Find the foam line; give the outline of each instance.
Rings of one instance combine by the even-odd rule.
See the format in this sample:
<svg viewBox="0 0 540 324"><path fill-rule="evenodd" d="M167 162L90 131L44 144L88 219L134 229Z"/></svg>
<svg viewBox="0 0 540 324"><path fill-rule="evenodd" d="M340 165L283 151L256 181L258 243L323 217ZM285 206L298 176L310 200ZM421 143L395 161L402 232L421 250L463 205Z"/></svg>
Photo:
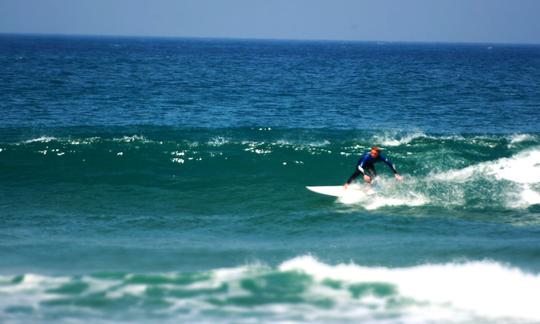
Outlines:
<svg viewBox="0 0 540 324"><path fill-rule="evenodd" d="M540 321L540 310L537 306L540 299L540 275L526 272L514 267L491 261L437 264L426 264L404 268L370 267L351 263L335 265L324 263L309 255L303 255L283 262L276 268L255 264L199 272L194 274L119 274L112 276L47 276L35 274L21 276L0 276L0 316L18 322L33 321L54 314L65 307L69 310L65 318L55 318L59 323L68 321L73 314L94 314L99 317L113 315L120 319L157 312L166 319L174 321L220 322L220 319L208 314L228 314L228 321L240 322L264 315L263 320L273 321L318 322L359 320L370 323L384 323L388 316L398 322L437 322L470 323L480 319L485 322L508 322ZM27 319L9 312L15 308L31 310ZM164 308L142 310L140 305L162 303ZM117 309L113 305L123 305Z"/></svg>
<svg viewBox="0 0 540 324"><path fill-rule="evenodd" d="M278 267L282 271L299 271L309 274L319 281L326 279L340 280L351 283L368 282L384 282L396 285L401 295L421 301L454 307L491 317L513 317L540 320L540 309L537 304L540 299L540 275L529 274L516 269L493 262L473 262L460 264L424 265L408 268L365 267L352 264L327 265L310 256L302 256L285 262Z"/></svg>

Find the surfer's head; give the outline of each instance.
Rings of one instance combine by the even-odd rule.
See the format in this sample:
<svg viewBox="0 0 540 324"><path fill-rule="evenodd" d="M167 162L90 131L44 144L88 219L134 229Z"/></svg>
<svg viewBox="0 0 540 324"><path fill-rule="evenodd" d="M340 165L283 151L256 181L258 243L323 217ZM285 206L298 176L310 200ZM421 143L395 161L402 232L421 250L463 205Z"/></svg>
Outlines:
<svg viewBox="0 0 540 324"><path fill-rule="evenodd" d="M382 150L381 148L377 146L373 146L370 151L370 155L375 158L379 156L379 155Z"/></svg>

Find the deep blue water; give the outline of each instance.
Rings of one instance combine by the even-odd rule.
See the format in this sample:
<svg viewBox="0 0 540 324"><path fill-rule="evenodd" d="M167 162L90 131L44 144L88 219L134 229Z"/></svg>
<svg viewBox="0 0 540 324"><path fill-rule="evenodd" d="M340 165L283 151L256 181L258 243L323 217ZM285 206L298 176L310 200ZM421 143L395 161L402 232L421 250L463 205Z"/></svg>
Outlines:
<svg viewBox="0 0 540 324"><path fill-rule="evenodd" d="M413 322L539 322L537 306L540 279L540 46L485 44L431 44L85 37L0 35L0 316L10 322L270 322L279 321L408 323ZM360 194L336 199L306 191L306 185L341 185L350 176L360 155L373 145L380 145L404 177L404 183L396 182L384 165L377 165L380 175L373 195Z"/></svg>
<svg viewBox="0 0 540 324"><path fill-rule="evenodd" d="M0 45L1 83L2 126L33 127L139 125L216 128L252 126L299 128L362 129L402 129L419 128L426 131L458 133L463 132L482 133L535 132L540 121L538 115L540 46L469 45L449 44L390 44L327 42L252 41L180 39L2 36Z"/></svg>

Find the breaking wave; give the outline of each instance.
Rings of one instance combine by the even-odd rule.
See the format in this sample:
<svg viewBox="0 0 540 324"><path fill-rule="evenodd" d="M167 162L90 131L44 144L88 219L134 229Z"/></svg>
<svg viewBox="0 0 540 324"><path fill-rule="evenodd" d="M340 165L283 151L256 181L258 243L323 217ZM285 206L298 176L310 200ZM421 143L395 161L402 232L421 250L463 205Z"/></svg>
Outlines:
<svg viewBox="0 0 540 324"><path fill-rule="evenodd" d="M0 310L3 318L16 322L21 322L47 319L51 322L69 322L72 315L94 323L106 320L128 321L132 318L164 321L231 322L323 322L358 321L372 323L416 322L487 323L520 323L540 320L540 309L536 306L540 295L540 276L491 261L438 264L425 264L407 268L370 267L350 263L333 265L324 263L311 256L307 255L287 260L275 268L258 264L190 273L141 274L129 273L104 273L76 276L48 276L33 274L0 277Z"/></svg>
<svg viewBox="0 0 540 324"><path fill-rule="evenodd" d="M406 180L398 185L389 176L384 166L379 167L381 176L375 187L375 194L367 196L347 195L338 200L343 204L359 206L368 210L403 206L410 207L433 206L445 208L488 208L521 209L540 204L540 150L537 136L533 134L489 135L435 135L418 132L402 133L396 132L374 133L263 129L229 129L210 132L203 130L188 130L129 135L117 134L82 136L39 136L18 142L1 144L0 150L5 164L19 174L29 174L45 169L56 170L58 165L75 170L100 162L100 168L138 173L144 165L145 172L158 169L161 175L174 174L182 170L206 180L208 170L214 170L223 175L222 181L236 182L238 174L247 177L261 177L256 181L272 183L277 187L296 185L303 187L307 185L334 185L343 183L350 174L358 157L373 144L386 146L388 155L397 165ZM43 181L57 181L59 175L55 173L55 179L48 178ZM26 165L29 169L20 170L19 165Z"/></svg>

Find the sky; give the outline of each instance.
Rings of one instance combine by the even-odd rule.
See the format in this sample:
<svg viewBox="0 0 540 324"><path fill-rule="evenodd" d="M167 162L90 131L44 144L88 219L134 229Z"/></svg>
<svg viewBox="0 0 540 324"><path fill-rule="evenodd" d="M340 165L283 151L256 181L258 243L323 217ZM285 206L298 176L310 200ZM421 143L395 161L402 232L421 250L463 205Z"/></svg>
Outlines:
<svg viewBox="0 0 540 324"><path fill-rule="evenodd" d="M440 42L525 43L540 43L540 0L361 0L45 0L0 0L0 33L20 33L106 35L185 37L333 40Z"/></svg>

